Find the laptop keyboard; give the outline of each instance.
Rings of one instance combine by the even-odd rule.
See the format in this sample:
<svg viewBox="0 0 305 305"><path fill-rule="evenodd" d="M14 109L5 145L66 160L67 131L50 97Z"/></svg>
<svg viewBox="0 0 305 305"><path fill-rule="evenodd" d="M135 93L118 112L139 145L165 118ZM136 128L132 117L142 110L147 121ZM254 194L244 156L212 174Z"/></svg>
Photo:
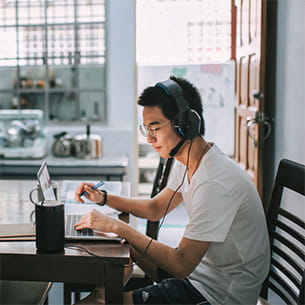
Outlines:
<svg viewBox="0 0 305 305"><path fill-rule="evenodd" d="M92 229L89 229L75 230L74 225L79 221L82 216L83 215L68 215L66 216L65 235L68 236L93 236L94 234Z"/></svg>

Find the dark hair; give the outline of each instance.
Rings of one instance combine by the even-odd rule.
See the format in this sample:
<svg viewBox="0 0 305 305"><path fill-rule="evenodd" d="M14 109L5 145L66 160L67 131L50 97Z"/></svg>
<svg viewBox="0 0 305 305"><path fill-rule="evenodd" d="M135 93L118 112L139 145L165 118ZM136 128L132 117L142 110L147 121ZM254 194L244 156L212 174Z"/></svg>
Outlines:
<svg viewBox="0 0 305 305"><path fill-rule="evenodd" d="M178 112L178 108L175 101L175 98L166 94L163 89L158 86L150 86L145 89L139 97L138 101L138 105L143 106L159 106L164 116L171 120L175 117ZM201 121L200 134L205 135L205 123L203 117L203 109L200 95L198 89L186 79L171 76L170 79L174 81L181 87L184 98L189 105L191 109L195 110L199 114Z"/></svg>

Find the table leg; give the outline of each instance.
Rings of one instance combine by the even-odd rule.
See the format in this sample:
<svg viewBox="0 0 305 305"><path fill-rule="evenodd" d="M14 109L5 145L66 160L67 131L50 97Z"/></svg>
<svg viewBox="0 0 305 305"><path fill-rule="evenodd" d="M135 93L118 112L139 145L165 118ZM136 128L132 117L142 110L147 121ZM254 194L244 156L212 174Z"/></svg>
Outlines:
<svg viewBox="0 0 305 305"><path fill-rule="evenodd" d="M123 304L123 294L124 290L123 283L124 269L124 265L112 264L107 264L105 269L105 303L108 304Z"/></svg>

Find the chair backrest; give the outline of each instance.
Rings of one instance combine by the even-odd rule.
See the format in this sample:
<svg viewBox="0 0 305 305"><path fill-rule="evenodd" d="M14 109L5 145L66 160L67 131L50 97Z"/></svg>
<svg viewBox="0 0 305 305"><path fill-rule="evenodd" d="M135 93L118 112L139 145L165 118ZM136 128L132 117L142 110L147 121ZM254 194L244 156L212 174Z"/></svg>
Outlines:
<svg viewBox="0 0 305 305"><path fill-rule="evenodd" d="M291 190L299 194L298 196L305 196L305 166L283 158L279 165L267 213L267 219L271 248L271 263L269 275L263 286L262 295L266 299L269 288L284 301L288 304L305 304L304 292L305 264L305 226L304 217L290 211L285 208L286 204L283 204L282 196L285 189ZM299 211L305 211L305 198L300 201L302 206Z"/></svg>
<svg viewBox="0 0 305 305"><path fill-rule="evenodd" d="M153 184L153 186L151 194L151 198L158 194L166 186L170 172L173 162L173 158L165 159L164 159L160 157L159 162ZM158 237L158 233L159 221L149 221L148 219L146 229L146 235L155 239L159 238Z"/></svg>

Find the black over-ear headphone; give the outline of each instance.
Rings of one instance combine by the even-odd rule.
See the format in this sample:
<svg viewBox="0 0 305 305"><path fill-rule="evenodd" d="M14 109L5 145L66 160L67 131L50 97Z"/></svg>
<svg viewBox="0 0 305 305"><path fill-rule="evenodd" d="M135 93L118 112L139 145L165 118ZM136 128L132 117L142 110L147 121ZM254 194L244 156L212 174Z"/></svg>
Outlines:
<svg viewBox="0 0 305 305"><path fill-rule="evenodd" d="M192 139L196 136L200 134L201 119L199 115L195 110L191 109L186 101L183 96L182 90L178 83L170 79L158 83L154 86L161 88L168 96L173 96L175 101L178 108L178 113L173 119L173 125L174 129L178 135L186 140L188 139Z"/></svg>

